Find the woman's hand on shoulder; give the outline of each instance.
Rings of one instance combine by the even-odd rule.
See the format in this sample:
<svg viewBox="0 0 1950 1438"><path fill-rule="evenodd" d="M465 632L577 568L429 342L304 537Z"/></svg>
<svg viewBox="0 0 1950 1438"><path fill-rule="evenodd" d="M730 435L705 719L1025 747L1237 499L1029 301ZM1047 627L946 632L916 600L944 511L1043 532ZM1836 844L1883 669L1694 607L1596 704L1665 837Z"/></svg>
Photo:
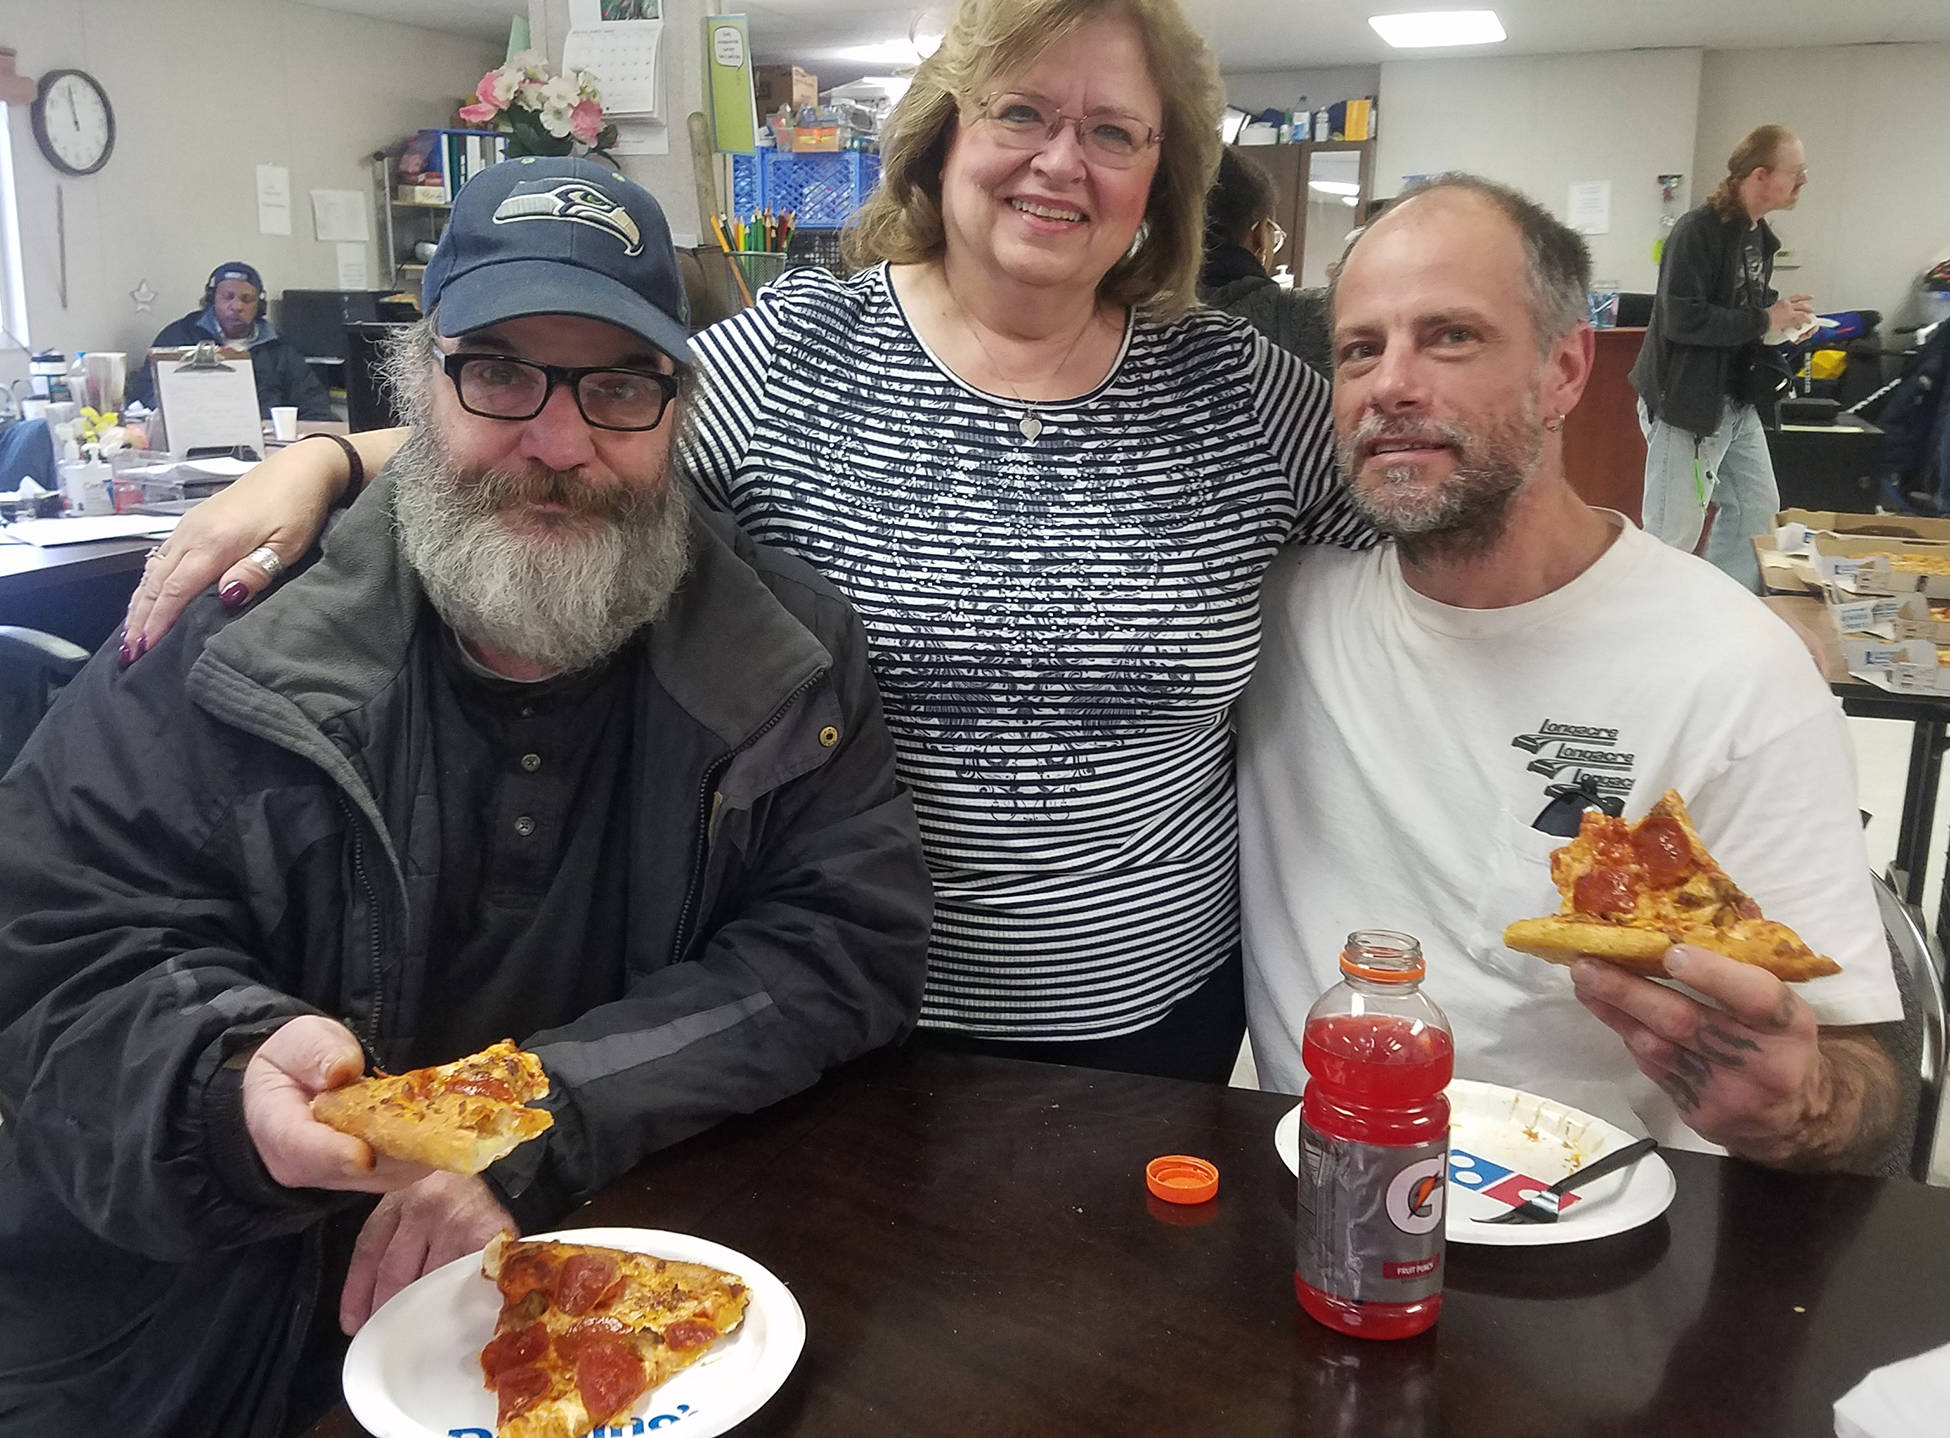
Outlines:
<svg viewBox="0 0 1950 1438"><path fill-rule="evenodd" d="M267 549L279 570L303 555L323 530L328 511L350 480L349 460L336 443L299 442L278 451L217 494L190 509L148 560L125 617L120 657L125 666L161 642L191 599L215 583L224 604L239 609L273 584L273 570L253 556ZM382 466L406 435L407 430L373 431L353 437L368 475Z"/></svg>

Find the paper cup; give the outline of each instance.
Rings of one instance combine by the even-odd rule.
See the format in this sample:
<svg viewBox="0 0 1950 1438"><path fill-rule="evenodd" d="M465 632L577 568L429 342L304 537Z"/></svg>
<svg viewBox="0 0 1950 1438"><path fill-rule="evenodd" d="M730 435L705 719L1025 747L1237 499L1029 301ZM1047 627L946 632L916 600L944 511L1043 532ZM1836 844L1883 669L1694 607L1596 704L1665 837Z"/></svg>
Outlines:
<svg viewBox="0 0 1950 1438"><path fill-rule="evenodd" d="M291 441L297 439L298 409L293 406L275 406L270 409L274 438L280 441Z"/></svg>

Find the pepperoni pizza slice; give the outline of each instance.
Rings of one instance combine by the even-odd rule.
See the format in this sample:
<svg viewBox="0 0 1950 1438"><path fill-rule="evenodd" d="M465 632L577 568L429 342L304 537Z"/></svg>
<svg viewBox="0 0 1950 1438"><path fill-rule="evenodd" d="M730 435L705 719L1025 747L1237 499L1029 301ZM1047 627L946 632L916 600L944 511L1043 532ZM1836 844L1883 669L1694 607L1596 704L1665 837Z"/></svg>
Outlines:
<svg viewBox="0 0 1950 1438"><path fill-rule="evenodd" d="M1595 811L1584 812L1578 837L1551 855L1551 870L1562 900L1558 915L1514 921L1503 933L1506 946L1564 965L1589 955L1653 976L1663 976L1663 954L1674 943L1692 944L1765 969L1790 983L1841 972L1834 960L1815 954L1788 926L1763 917L1758 904L1737 887L1708 852L1676 791L1668 791L1637 824Z"/></svg>
<svg viewBox="0 0 1950 1438"><path fill-rule="evenodd" d="M549 1112L524 1105L549 1093L549 1080L538 1059L506 1039L476 1054L450 1063L391 1075L375 1070L374 1075L317 1095L310 1105L315 1119L367 1142L377 1153L456 1173L475 1174L553 1125Z"/></svg>
<svg viewBox="0 0 1950 1438"><path fill-rule="evenodd" d="M498 1438L575 1438L620 1419L646 1393L704 1355L719 1338L735 1330L743 1319L749 1293L738 1277L710 1267L621 1250L554 1241L519 1241L504 1231L486 1246L482 1270L495 1281L504 1299L495 1334L479 1356L486 1386L496 1394Z"/></svg>

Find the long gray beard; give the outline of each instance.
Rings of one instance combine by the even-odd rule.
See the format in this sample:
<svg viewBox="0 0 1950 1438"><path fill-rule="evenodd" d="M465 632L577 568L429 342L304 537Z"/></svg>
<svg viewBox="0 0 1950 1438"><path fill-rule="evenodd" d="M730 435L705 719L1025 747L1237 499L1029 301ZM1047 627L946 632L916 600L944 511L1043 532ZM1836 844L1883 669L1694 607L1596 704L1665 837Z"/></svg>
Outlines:
<svg viewBox="0 0 1950 1438"><path fill-rule="evenodd" d="M1493 549L1506 533L1514 500L1536 468L1542 451L1542 429L1533 403L1527 403L1522 413L1480 431L1453 421L1390 420L1370 414L1340 446L1341 473L1353 505L1378 531L1396 540L1402 556L1414 566L1471 560ZM1439 486L1426 485L1413 465L1382 469L1380 484L1362 488L1355 480L1357 455L1373 439L1433 438L1456 449L1459 465Z"/></svg>
<svg viewBox="0 0 1950 1438"><path fill-rule="evenodd" d="M590 488L575 476L546 470L459 472L430 424L417 426L388 466L396 481L392 508L405 553L439 616L462 638L557 673L584 669L618 651L635 631L661 617L689 565L689 516L681 486L667 479L648 489ZM496 517L508 504L523 497L550 499L569 507L573 531L540 538L512 531Z"/></svg>

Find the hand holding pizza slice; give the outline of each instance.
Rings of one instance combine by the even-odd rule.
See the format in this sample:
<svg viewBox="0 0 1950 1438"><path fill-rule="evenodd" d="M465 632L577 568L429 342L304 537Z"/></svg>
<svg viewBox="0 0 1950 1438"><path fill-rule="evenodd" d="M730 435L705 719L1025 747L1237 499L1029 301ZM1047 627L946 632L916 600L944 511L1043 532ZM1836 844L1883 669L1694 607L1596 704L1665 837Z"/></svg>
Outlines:
<svg viewBox="0 0 1950 1438"><path fill-rule="evenodd" d="M1652 977L1663 977L1665 952L1675 943L1692 944L1766 970L1791 983L1841 972L1834 960L1814 953L1787 925L1764 918L1757 903L1737 887L1708 852L1676 791L1668 791L1637 824L1592 810L1584 813L1577 838L1551 855L1551 869L1562 899L1558 915L1514 921L1503 933L1506 946L1567 966L1580 957L1596 957Z"/></svg>

